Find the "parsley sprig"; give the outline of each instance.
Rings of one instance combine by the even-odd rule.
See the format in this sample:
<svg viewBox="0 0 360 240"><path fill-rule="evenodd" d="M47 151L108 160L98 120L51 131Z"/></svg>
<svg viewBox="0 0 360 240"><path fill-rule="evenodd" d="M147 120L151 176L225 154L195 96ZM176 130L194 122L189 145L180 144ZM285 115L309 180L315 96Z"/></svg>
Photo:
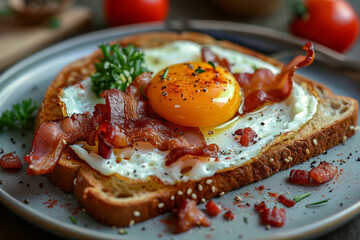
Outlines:
<svg viewBox="0 0 360 240"><path fill-rule="evenodd" d="M92 90L99 96L102 91L109 89L119 89L123 91L132 83L133 79L142 73L148 71L144 66L144 54L137 49L131 44L125 47L121 47L117 44L111 46L108 44L104 44L99 47L103 54L103 58L99 58L100 62L95 62L96 74L91 75L92 85L93 83Z"/></svg>
<svg viewBox="0 0 360 240"><path fill-rule="evenodd" d="M3 112L0 118L0 131L5 130L24 130L32 128L34 126L35 116L35 112L38 108L36 102L31 99L28 99L14 105L13 105L11 110L7 110Z"/></svg>

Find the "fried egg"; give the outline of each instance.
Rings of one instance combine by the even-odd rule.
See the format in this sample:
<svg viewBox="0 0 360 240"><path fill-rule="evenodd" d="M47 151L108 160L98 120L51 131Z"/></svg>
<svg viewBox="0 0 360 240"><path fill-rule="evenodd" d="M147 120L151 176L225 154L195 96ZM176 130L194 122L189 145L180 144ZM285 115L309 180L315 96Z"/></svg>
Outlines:
<svg viewBox="0 0 360 240"><path fill-rule="evenodd" d="M234 114L241 108L242 96L240 88L233 76L223 68L219 67L213 68L209 63L201 62L201 45L192 42L182 41L177 41L167 45L149 49L144 49L146 67L154 72L152 83L148 86L147 95L151 105L160 116L169 121L186 126L199 126L205 138L207 144L217 144L220 149L218 158L185 156L169 166L165 166L165 158L169 151L160 151L149 143L139 142L130 147L122 149L115 149L109 159L104 159L96 154L96 148L88 146L84 143L80 143L70 146L76 154L93 168L105 175L117 174L132 180L146 181L154 177L166 184L174 184L181 181L197 180L214 175L217 171L231 167L241 166L265 151L269 145L298 130L306 124L316 113L318 101L312 92L305 87L294 82L293 90L290 96L284 101L266 105L263 109L243 115ZM66 114L70 116L75 113L91 112L94 105L102 101L97 98L93 101L89 94L91 90L91 79L84 79L81 87L74 85L63 89L60 100L66 107ZM258 68L269 68L275 75L279 72L277 68L259 59L227 49L216 46L207 46L218 56L228 59L232 66L233 72L247 72L251 73ZM235 130L251 127L257 134L256 143L246 147L241 145L234 134ZM193 74L196 69L203 69L196 74ZM190 169L185 174L183 169Z"/></svg>

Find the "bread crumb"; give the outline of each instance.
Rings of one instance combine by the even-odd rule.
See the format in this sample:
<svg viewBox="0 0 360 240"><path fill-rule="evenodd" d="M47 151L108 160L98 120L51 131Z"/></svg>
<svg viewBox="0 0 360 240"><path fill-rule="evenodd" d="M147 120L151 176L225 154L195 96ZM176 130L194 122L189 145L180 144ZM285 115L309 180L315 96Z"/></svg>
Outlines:
<svg viewBox="0 0 360 240"><path fill-rule="evenodd" d="M206 184L210 185L212 183L212 179L208 179L207 181L206 179Z"/></svg>
<svg viewBox="0 0 360 240"><path fill-rule="evenodd" d="M212 186L211 189L212 192L215 192L216 189L215 186Z"/></svg>
<svg viewBox="0 0 360 240"><path fill-rule="evenodd" d="M266 230L270 230L271 228L271 227L268 223L266 226Z"/></svg>
<svg viewBox="0 0 360 240"><path fill-rule="evenodd" d="M313 144L316 145L317 145L317 140L315 139L313 139Z"/></svg>
<svg viewBox="0 0 360 240"><path fill-rule="evenodd" d="M355 127L352 125L350 125L349 129L351 130L355 130Z"/></svg>
<svg viewBox="0 0 360 240"><path fill-rule="evenodd" d="M293 159L290 155L288 158L289 161L292 161Z"/></svg>
<svg viewBox="0 0 360 240"><path fill-rule="evenodd" d="M65 139L62 140L62 141L65 146L67 143Z"/></svg>
<svg viewBox="0 0 360 240"><path fill-rule="evenodd" d="M187 191L187 195L190 195L192 193L192 189L190 188L188 188Z"/></svg>
<svg viewBox="0 0 360 240"><path fill-rule="evenodd" d="M270 157L269 162L274 162L274 160L275 159L271 158Z"/></svg>
<svg viewBox="0 0 360 240"><path fill-rule="evenodd" d="M158 206L158 208L163 208L164 207L164 203L159 203Z"/></svg>
<svg viewBox="0 0 360 240"><path fill-rule="evenodd" d="M133 215L136 217L139 217L141 215L139 211L134 211Z"/></svg>
<svg viewBox="0 0 360 240"><path fill-rule="evenodd" d="M201 202L204 203L206 202L206 199L205 198L201 198Z"/></svg>
<svg viewBox="0 0 360 240"><path fill-rule="evenodd" d="M134 220L130 220L129 225L129 227L133 226L135 223L135 221Z"/></svg>
<svg viewBox="0 0 360 240"><path fill-rule="evenodd" d="M308 149L306 149L305 152L306 154L310 154L310 150Z"/></svg>
<svg viewBox="0 0 360 240"><path fill-rule="evenodd" d="M173 196L171 196L170 199L173 200L176 198Z"/></svg>
<svg viewBox="0 0 360 240"><path fill-rule="evenodd" d="M200 183L198 186L198 190L201 191L203 190L203 187Z"/></svg>
<svg viewBox="0 0 360 240"><path fill-rule="evenodd" d="M183 195L183 192L182 191L178 191L177 193L179 196Z"/></svg>
<svg viewBox="0 0 360 240"><path fill-rule="evenodd" d="M219 196L221 197L225 195L225 192L221 192Z"/></svg>
<svg viewBox="0 0 360 240"><path fill-rule="evenodd" d="M192 199L196 200L197 199L197 195L194 193L191 195Z"/></svg>
<svg viewBox="0 0 360 240"><path fill-rule="evenodd" d="M344 136L342 140L344 143L347 139L347 136Z"/></svg>
<svg viewBox="0 0 360 240"><path fill-rule="evenodd" d="M360 128L360 126L356 126L355 129L355 131L358 131Z"/></svg>
<svg viewBox="0 0 360 240"><path fill-rule="evenodd" d="M291 161L287 158L285 158L284 161L288 163L289 162Z"/></svg>

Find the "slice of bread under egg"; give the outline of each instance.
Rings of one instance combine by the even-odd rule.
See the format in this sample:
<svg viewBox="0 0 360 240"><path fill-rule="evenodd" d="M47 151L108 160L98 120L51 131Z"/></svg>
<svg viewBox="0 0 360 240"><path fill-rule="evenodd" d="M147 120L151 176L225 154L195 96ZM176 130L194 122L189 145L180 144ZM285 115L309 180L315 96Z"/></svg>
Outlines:
<svg viewBox="0 0 360 240"><path fill-rule="evenodd" d="M155 179L146 182L130 180L116 175L105 176L77 158L70 148L66 150L52 172L47 175L50 180L61 189L74 193L76 197L86 210L97 220L105 224L116 226L127 226L144 221L171 210L177 204L185 198L191 198L200 202L223 194L229 191L268 177L279 171L305 161L344 141L355 133L355 126L357 126L358 104L354 99L333 95L328 88L296 74L294 81L311 91L316 91L319 100L316 114L308 123L292 135L277 141L255 158L239 167L228 168L217 171L213 176L194 181L179 182L174 185L166 185ZM67 86L74 84L87 77L94 72L93 64L101 53L97 51L90 56L71 63L62 70L51 84L45 94L37 120L37 126L45 122L58 120L63 118L62 111L58 102L58 91ZM233 50L256 57L279 68L283 66L280 62L251 50L227 41L218 41L207 35L190 32L179 33L159 32L154 32L125 37L116 42L124 45L131 43L140 48L149 48L156 47L179 40L186 40L195 42L199 44L210 44Z"/></svg>

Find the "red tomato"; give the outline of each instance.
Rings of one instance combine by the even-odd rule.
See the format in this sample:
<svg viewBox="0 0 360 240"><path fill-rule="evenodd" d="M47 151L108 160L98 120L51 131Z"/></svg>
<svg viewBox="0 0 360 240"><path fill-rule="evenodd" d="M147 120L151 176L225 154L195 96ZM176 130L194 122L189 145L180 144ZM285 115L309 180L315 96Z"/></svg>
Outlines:
<svg viewBox="0 0 360 240"><path fill-rule="evenodd" d="M359 28L359 19L353 7L345 0L306 0L304 4L307 12L300 17L295 18L291 26L291 32L295 35L314 41L340 52L343 52L349 48L357 39Z"/></svg>
<svg viewBox="0 0 360 240"><path fill-rule="evenodd" d="M143 22L160 21L164 20L168 14L169 4L168 0L104 0L104 13L108 23L110 26L114 26L130 24Z"/></svg>
<svg viewBox="0 0 360 240"><path fill-rule="evenodd" d="M212 200L210 200L205 206L210 216L215 216L219 214L222 210L221 207L220 207Z"/></svg>

